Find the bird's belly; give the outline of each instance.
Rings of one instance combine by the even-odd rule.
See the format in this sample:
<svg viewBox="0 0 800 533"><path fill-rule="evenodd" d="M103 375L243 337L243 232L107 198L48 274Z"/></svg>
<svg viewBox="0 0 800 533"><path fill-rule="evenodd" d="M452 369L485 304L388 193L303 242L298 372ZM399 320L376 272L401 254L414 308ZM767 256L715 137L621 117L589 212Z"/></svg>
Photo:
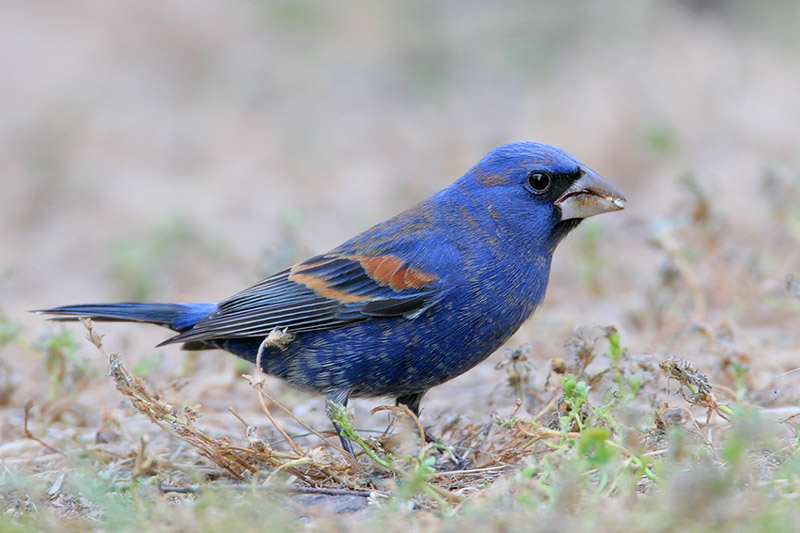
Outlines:
<svg viewBox="0 0 800 533"><path fill-rule="evenodd" d="M350 389L352 396L394 396L424 391L458 376L487 358L513 334L530 313L522 308L494 315L483 313L438 316L434 313L411 320L402 317L377 320L369 320L347 327L299 334L283 351L271 350L261 357L265 372L282 378L299 388L323 393L335 389ZM254 361L256 352L251 348L245 357Z"/></svg>

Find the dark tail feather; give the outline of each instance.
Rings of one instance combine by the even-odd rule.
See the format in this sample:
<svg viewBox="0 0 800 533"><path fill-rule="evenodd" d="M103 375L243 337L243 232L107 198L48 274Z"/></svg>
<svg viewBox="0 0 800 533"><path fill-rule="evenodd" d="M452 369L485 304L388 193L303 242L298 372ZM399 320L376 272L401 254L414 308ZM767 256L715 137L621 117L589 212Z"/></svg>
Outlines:
<svg viewBox="0 0 800 533"><path fill-rule="evenodd" d="M76 320L80 318L90 318L100 321L122 321L152 323L166 327L176 331L181 332L191 328L200 320L213 312L217 309L217 305L212 303L190 304L153 304L131 303L119 303L115 304L80 304L33 311L38 314L56 315L55 320Z"/></svg>

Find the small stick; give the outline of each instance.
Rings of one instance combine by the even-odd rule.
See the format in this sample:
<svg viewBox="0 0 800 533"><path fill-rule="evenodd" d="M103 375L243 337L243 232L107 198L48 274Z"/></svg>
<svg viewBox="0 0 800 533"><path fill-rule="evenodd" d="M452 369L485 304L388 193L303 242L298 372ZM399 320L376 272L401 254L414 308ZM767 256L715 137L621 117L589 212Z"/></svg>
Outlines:
<svg viewBox="0 0 800 533"><path fill-rule="evenodd" d="M259 391L264 382L264 378L261 363L264 350L269 346L281 346L280 342L275 337L281 335L280 330L276 327L261 343L258 350L255 364L257 381L251 384L257 386ZM259 394L259 401L265 413L270 421L286 440L295 453L301 456L305 456L306 454L302 447L298 445L278 423L272 415L264 400L263 396Z"/></svg>
<svg viewBox="0 0 800 533"><path fill-rule="evenodd" d="M415 424L420 435L421 440L423 447L426 442L425 431L418 417L405 405L391 406L386 405L382 406L378 406L371 410L371 415L381 411L391 411L395 413L404 415L412 419Z"/></svg>
<svg viewBox="0 0 800 533"><path fill-rule="evenodd" d="M23 428L25 437L30 439L38 443L48 450L66 457L67 455L46 443L42 440L34 436L30 431L28 427L29 413L33 406L34 405L32 400L29 400L24 407L24 424Z"/></svg>
<svg viewBox="0 0 800 533"><path fill-rule="evenodd" d="M196 486L188 487L169 486L163 485L159 486L160 491L164 493L196 494L206 490L222 491L223 490L251 490L255 489L271 492L275 492L295 494L315 494L333 496L345 496L370 497L374 491L366 491L312 487L276 486L240 484L234 484L221 487L214 486L200 487Z"/></svg>
<svg viewBox="0 0 800 533"><path fill-rule="evenodd" d="M533 421L538 421L542 416L548 412L557 401L562 394L558 393L553 396L543 408L533 417Z"/></svg>

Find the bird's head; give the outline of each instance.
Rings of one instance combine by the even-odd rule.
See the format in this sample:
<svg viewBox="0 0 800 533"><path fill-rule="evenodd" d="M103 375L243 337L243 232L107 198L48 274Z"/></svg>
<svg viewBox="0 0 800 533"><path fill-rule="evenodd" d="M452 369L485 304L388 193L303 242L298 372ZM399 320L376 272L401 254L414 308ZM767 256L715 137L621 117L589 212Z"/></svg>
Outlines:
<svg viewBox="0 0 800 533"><path fill-rule="evenodd" d="M500 227L519 239L529 242L533 240L554 247L568 231L575 227L585 218L599 214L623 209L626 199L619 191L593 171L565 152L548 145L525 142L505 145L491 152L455 184L472 197L475 202L484 205L488 214Z"/></svg>

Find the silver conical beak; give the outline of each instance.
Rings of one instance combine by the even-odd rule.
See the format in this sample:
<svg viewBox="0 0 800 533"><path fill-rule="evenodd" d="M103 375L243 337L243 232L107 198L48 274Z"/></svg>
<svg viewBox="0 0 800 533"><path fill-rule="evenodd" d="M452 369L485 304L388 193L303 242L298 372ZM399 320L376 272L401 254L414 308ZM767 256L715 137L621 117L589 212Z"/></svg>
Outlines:
<svg viewBox="0 0 800 533"><path fill-rule="evenodd" d="M576 219L581 219L608 212L616 211L624 209L626 198L608 182L588 168L582 168L583 175L579 178L554 202L561 210L561 220Z"/></svg>

